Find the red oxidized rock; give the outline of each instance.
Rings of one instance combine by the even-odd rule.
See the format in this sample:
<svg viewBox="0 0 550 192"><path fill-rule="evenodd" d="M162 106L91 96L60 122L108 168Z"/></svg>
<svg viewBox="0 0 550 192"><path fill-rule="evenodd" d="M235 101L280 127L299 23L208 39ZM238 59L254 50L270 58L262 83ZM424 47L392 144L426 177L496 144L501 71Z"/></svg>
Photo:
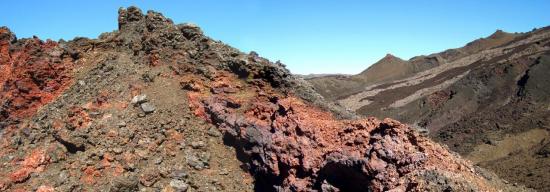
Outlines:
<svg viewBox="0 0 550 192"><path fill-rule="evenodd" d="M4 120L10 118L19 118L26 117L32 114L41 106L51 101L67 88L71 81L72 77L73 59L60 48L57 42L49 41L43 42L36 38L19 41L16 46L11 43L16 39L7 28L0 28L0 99L1 103L4 107L0 109L0 120Z"/></svg>
<svg viewBox="0 0 550 192"><path fill-rule="evenodd" d="M96 183L96 179L101 176L101 172L95 169L95 167L91 166L89 166L85 168L84 167L83 174L80 180L84 183L88 184L92 184Z"/></svg>
<svg viewBox="0 0 550 192"><path fill-rule="evenodd" d="M22 168L10 174L10 180L15 183L23 182L23 181L27 180L30 176L31 171L30 168Z"/></svg>
<svg viewBox="0 0 550 192"><path fill-rule="evenodd" d="M190 106L194 109L196 114L219 127L223 132L236 140L235 146L242 149L249 157L249 164L252 172L259 176L257 183L262 183L267 190L309 191L333 188L345 191L383 191L392 190L397 191L426 189L431 181L423 178L426 173L441 171L441 175L457 174L475 181L476 188L490 190L485 180L471 172L471 165L451 154L440 146L414 132L411 128L391 119L380 120L373 118L358 120L337 120L328 112L323 111L295 97L272 92L266 84L261 89L255 86L243 87L233 92L196 90L189 93ZM213 82L203 85L219 85L232 80L230 75L220 74ZM234 82L238 82L235 75Z"/></svg>
<svg viewBox="0 0 550 192"><path fill-rule="evenodd" d="M49 157L44 150L37 149L35 150L34 150L26 157L24 159L20 164L20 168L13 172L9 175L11 181L15 183L23 182L29 178L31 173L35 172L39 172L43 170L42 166L48 163L50 158Z"/></svg>
<svg viewBox="0 0 550 192"><path fill-rule="evenodd" d="M49 186L43 185L39 187L36 191L37 192L53 192L56 190L51 186Z"/></svg>

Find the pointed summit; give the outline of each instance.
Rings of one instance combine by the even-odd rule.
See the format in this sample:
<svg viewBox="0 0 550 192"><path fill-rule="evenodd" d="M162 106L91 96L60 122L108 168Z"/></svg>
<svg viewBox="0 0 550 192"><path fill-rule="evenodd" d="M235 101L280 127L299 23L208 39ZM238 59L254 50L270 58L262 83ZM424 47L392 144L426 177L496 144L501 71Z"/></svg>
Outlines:
<svg viewBox="0 0 550 192"><path fill-rule="evenodd" d="M134 6L131 6L126 9L122 7L118 9L118 26L119 30L123 30L128 24L141 21L144 19L144 16L141 10L141 9L138 8Z"/></svg>
<svg viewBox="0 0 550 192"><path fill-rule="evenodd" d="M497 29L499 30L497 30L487 38L490 39L498 39L509 36L512 34L502 31L504 30Z"/></svg>
<svg viewBox="0 0 550 192"><path fill-rule="evenodd" d="M165 17L161 13L150 10L145 14L139 8L132 6L125 8L120 8L118 11L118 23L119 29L114 37L121 41L133 50L136 54L140 51L144 51L148 53L157 52L165 46L168 45L176 47L182 47L185 42L189 40L194 40L198 38L205 38L201 30L197 25L191 24L183 24L175 25L171 19Z"/></svg>
<svg viewBox="0 0 550 192"><path fill-rule="evenodd" d="M400 58L388 53L381 59L357 75L357 77L361 78L370 83L380 82L392 80L406 76L412 73L412 69L408 62Z"/></svg>
<svg viewBox="0 0 550 192"><path fill-rule="evenodd" d="M385 56L374 64L373 65L380 63L381 64L391 62L403 62L404 60L390 53L387 53Z"/></svg>
<svg viewBox="0 0 550 192"><path fill-rule="evenodd" d="M0 42L6 42L10 43L16 41L17 37L16 39L15 33L14 35L9 28L5 26L1 26L3 27L0 27Z"/></svg>
<svg viewBox="0 0 550 192"><path fill-rule="evenodd" d="M387 61L398 60L402 60L401 58L397 57L390 53L388 53L378 62L383 61Z"/></svg>
<svg viewBox="0 0 550 192"><path fill-rule="evenodd" d="M175 26L171 19L164 17L161 13L149 10L145 16L142 11L138 8L134 6L131 6L126 9L124 8L119 8L118 13L118 22L119 30L123 31L124 30L136 30L141 33L144 27L150 32L160 29L170 28Z"/></svg>

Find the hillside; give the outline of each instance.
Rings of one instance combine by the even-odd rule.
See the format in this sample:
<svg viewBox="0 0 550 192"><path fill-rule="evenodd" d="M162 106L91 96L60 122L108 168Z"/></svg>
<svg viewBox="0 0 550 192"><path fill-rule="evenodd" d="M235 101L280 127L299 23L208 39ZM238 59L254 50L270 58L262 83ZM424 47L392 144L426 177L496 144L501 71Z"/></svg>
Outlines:
<svg viewBox="0 0 550 192"><path fill-rule="evenodd" d="M428 55L423 55L414 57L408 60L404 60L391 54L387 55L363 71L355 75L323 75L319 76L311 75L306 79L314 85L317 91L329 100L339 100L362 91L367 87L385 83L406 78L423 71L443 65L445 65L459 59L481 51L507 44L522 34L512 33L508 33L498 30L488 37L475 40L460 48L446 50L442 52Z"/></svg>
<svg viewBox="0 0 550 192"><path fill-rule="evenodd" d="M43 41L37 38L19 39L5 27L0 29L1 104L0 111L0 191L293 191L529 191L522 187L508 184L490 172L475 166L406 125L392 119L360 118L326 101L306 82L294 76L280 63L272 63L253 52L246 54L204 35L198 26L191 24L176 24L159 13L150 10L145 14L135 6L118 11L118 30L103 34L97 39L77 38L70 41Z"/></svg>
<svg viewBox="0 0 550 192"><path fill-rule="evenodd" d="M429 135L432 139L447 145L450 149L463 155L480 165L496 172L502 177L510 181L524 184L542 191L550 190L550 184L545 183L550 177L548 165L550 161L546 153L549 141L550 109L548 103L550 96L550 59L550 29L543 28L526 33L506 33L499 30L490 36L469 43L464 47L430 55L415 57L405 62L399 61L404 67L382 60L363 72L338 82L345 85L331 84L327 87L326 82L334 82L334 77L322 77L309 80L320 94L346 108L363 116L390 117L413 126ZM408 71L407 75L393 76L368 75L367 71L373 74L389 74L394 70L398 72ZM432 58L430 64L420 68L415 65L428 60ZM356 80L362 75L366 76L363 81ZM348 89L344 91L340 90L341 86Z"/></svg>

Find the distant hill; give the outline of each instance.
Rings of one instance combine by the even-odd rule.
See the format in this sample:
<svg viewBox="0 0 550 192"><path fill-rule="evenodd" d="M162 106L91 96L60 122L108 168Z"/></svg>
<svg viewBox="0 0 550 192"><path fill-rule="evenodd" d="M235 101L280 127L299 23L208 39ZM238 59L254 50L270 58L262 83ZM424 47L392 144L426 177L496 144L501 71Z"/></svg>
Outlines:
<svg viewBox="0 0 550 192"><path fill-rule="evenodd" d="M372 85L401 79L412 76L412 75L438 66L443 65L478 52L484 50L503 45L512 41L517 37L523 35L518 33L508 33L498 30L488 37L475 40L460 48L446 50L442 52L414 57L409 60L404 60L391 54L387 55L360 73L355 75L310 75L306 78L316 87L318 92L330 100L341 99L352 94L356 93L366 87Z"/></svg>
<svg viewBox="0 0 550 192"><path fill-rule="evenodd" d="M335 76L327 76L309 79L318 93L340 105L363 116L390 117L411 125L426 132L430 137L447 145L450 149L470 158L475 162L498 173L507 180L524 184L542 191L550 191L550 184L544 181L550 180L550 167L541 165L550 165L549 155L550 137L550 31L548 27L525 33L508 33L498 30L488 37L475 40L462 47L428 55L414 57L407 61L388 55L357 75L343 77Z"/></svg>

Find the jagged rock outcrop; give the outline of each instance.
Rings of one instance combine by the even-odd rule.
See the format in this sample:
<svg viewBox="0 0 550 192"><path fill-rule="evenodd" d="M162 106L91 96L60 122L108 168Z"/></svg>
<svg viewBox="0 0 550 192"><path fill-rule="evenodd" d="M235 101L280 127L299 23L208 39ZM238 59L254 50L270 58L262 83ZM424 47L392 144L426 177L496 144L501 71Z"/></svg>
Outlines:
<svg viewBox="0 0 550 192"><path fill-rule="evenodd" d="M272 63L253 52L245 54L220 42L206 37L198 27L192 24L177 25L157 12L149 11L145 14L135 6L119 10L119 27L117 31L102 34L99 39L78 38L67 42L40 41L36 38L18 40L4 27L0 33L0 60L3 69L1 97L14 102L3 103L1 124L5 125L0 138L0 190L9 191L250 191L344 191L366 190L381 191L465 190L490 191L524 189L507 185L491 174L475 168L468 162L395 120L358 119L351 113L324 101L307 82L295 77L280 63Z"/></svg>
<svg viewBox="0 0 550 192"><path fill-rule="evenodd" d="M71 82L70 72L74 66L74 62L76 55L53 41L42 41L37 38L17 40L14 34L7 28L0 28L0 87L2 90L0 93L0 121L5 123L0 125L0 128L4 128L8 122L29 116L41 106L52 101L55 97L63 92Z"/></svg>
<svg viewBox="0 0 550 192"><path fill-rule="evenodd" d="M221 72L210 81L193 82L193 90L189 94L191 106L197 115L218 126L235 147L242 151L245 160L256 177L259 190L294 191L422 191L428 190L491 191L498 189L497 184L488 181L469 163L450 153L441 146L420 135L409 127L391 119L379 120L374 118L358 120L337 120L330 114L294 96L282 94L272 89L265 81L253 84L239 83L235 75ZM440 179L449 180L444 184L438 183Z"/></svg>

